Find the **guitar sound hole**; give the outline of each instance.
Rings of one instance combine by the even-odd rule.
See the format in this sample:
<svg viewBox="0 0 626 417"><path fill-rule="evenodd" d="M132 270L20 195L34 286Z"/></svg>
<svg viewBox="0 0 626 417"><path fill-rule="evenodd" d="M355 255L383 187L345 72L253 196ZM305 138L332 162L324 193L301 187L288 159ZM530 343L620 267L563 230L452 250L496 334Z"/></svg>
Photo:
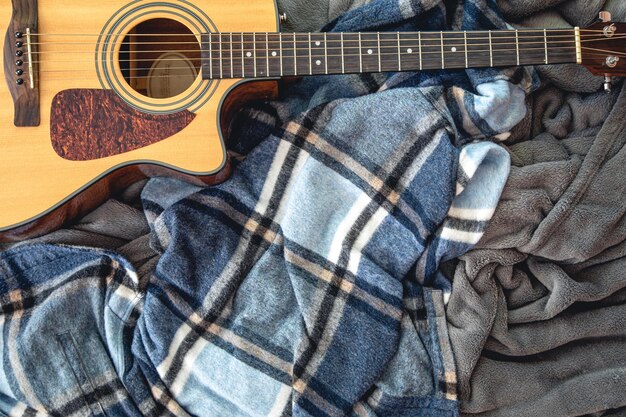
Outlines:
<svg viewBox="0 0 626 417"><path fill-rule="evenodd" d="M173 97L187 90L194 82L200 72L200 48L198 39L185 25L170 19L159 18L145 21L134 27L124 39L119 54L120 66L123 75L129 86L137 92L145 96L155 98L166 98Z"/></svg>

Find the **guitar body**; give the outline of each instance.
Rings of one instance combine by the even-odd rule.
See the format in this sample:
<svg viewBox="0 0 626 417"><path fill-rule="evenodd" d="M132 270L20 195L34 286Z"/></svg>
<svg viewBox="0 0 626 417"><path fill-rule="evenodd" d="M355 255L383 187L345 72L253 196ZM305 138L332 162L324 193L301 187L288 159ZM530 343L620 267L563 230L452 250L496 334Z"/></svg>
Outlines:
<svg viewBox="0 0 626 417"><path fill-rule="evenodd" d="M256 98L270 98L275 94L277 85L274 80L246 82L237 79L203 80L198 69L200 33L221 31L278 31L277 11L274 3L267 0L236 2L229 0L182 0L148 1L100 0L96 2L75 0L13 0L0 3L0 33L7 33L4 45L2 77L6 82L0 80L0 240L9 241L43 234L94 208L116 191L143 177L159 175L171 175L208 183L220 182L228 176L228 163L225 148L228 124L233 113L242 102ZM31 52L26 49L26 33L16 40L15 30L20 20L31 29ZM40 105L29 108L28 101L37 92ZM22 56L15 56L18 41L22 41ZM21 86L17 82L19 68L23 71ZM168 34L163 43L157 34ZM17 59L24 61L16 67Z"/></svg>

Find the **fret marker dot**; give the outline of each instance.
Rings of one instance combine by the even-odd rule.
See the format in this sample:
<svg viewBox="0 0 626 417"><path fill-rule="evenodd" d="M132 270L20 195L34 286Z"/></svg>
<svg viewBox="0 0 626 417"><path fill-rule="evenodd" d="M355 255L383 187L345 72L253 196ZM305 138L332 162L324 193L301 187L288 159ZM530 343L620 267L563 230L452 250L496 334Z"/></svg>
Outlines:
<svg viewBox="0 0 626 417"><path fill-rule="evenodd" d="M276 51L274 51L270 54L275 57L276 55L277 57L277 55Z"/></svg>
<svg viewBox="0 0 626 417"><path fill-rule="evenodd" d="M321 42L320 44L320 41L316 41L315 44L316 46L320 46Z"/></svg>
<svg viewBox="0 0 626 417"><path fill-rule="evenodd" d="M252 53L251 52L247 52L246 55L247 57L251 57L252 55Z"/></svg>
<svg viewBox="0 0 626 417"><path fill-rule="evenodd" d="M407 51L407 53L411 53L414 51L410 48L408 48Z"/></svg>
<svg viewBox="0 0 626 417"><path fill-rule="evenodd" d="M456 52L457 50L457 48L456 47L452 47L451 50L452 52Z"/></svg>
<svg viewBox="0 0 626 417"><path fill-rule="evenodd" d="M372 49L368 49L367 52L368 54L372 54L373 52L373 50Z"/></svg>
<svg viewBox="0 0 626 417"><path fill-rule="evenodd" d="M316 65L320 66L318 65L321 65L321 61L320 60L316 60L315 64L316 62Z"/></svg>

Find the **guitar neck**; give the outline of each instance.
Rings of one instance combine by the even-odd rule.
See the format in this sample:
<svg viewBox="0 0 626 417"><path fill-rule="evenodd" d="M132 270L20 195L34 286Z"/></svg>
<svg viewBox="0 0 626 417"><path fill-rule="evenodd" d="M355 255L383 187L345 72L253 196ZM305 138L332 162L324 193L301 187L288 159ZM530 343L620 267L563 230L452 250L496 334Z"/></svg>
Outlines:
<svg viewBox="0 0 626 417"><path fill-rule="evenodd" d="M573 63L581 63L580 32L578 28L559 29L418 32L302 33L210 33L201 35L202 75L204 79L237 78L255 78L316 75L474 68Z"/></svg>

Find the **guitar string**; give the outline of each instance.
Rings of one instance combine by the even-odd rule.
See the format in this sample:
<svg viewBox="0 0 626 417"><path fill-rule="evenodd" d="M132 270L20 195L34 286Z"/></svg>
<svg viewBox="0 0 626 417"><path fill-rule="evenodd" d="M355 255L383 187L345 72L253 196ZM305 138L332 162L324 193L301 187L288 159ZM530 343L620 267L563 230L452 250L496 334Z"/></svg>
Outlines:
<svg viewBox="0 0 626 417"><path fill-rule="evenodd" d="M121 41L126 45L188 45L211 44L219 44L219 40L206 42L200 41L193 35L164 35L165 38L172 36L191 36L195 41L185 42L147 42L143 41L135 42ZM388 42L392 46L397 43L397 33L405 34L408 32L386 32L381 33L380 43ZM50 42L31 42L31 45L94 45L94 42L71 42L54 41ZM276 39L269 38L269 42L274 43L293 43L293 37L285 33L282 37L277 33L270 33L270 37L276 35ZM242 38L242 32L233 32L233 43L248 43L253 42L252 37L248 40ZM597 34L580 34L581 40L588 38L595 37L595 40L609 40L622 35L614 35L611 39ZM554 35L548 34L549 42L560 42L554 38L561 38L569 40L575 35L571 33L564 35ZM434 32L422 33L421 41L427 41L440 42L441 36L426 37L427 34L435 34ZM519 32L517 38L522 38L530 39L535 38L540 39L544 39L544 35L527 35ZM492 36L492 40L499 40L501 39L512 40L516 39L516 36ZM400 42L415 41L419 41L421 38L411 38L401 37ZM490 37L468 37L468 40L486 40ZM343 43L358 43L358 39L344 39ZM308 43L308 39L300 39L296 38L296 43ZM446 38L444 35L444 41L457 40L463 40L463 38ZM108 45L114 42L95 42L96 45ZM327 42L342 42L340 38L334 39L330 38ZM362 39L363 42L377 42L377 39ZM230 35L225 33L221 35L227 39L226 43L229 43ZM454 32L455 35L463 35L463 32ZM258 42L264 42L266 39L257 39ZM382 35L392 35L387 39ZM314 39L316 41L323 42L323 37L318 40ZM327 33L330 35L340 33ZM466 32L469 35L473 32ZM263 36L261 33L256 36ZM345 32L344 35L350 35ZM244 33L243 36L249 36ZM235 37L240 38L237 41Z"/></svg>
<svg viewBox="0 0 626 417"><path fill-rule="evenodd" d="M464 48L460 51L444 51L444 54L464 53L465 47L484 46L493 46L489 49L485 50L471 50L472 53L481 52L507 52L520 50L520 52L528 50L532 48L526 48L520 49L518 45L541 44L547 45L546 42L517 42L513 43L503 42L498 42L491 45L487 44L447 44L445 48L455 48L457 47ZM164 51L135 51L132 53L181 53L185 52L194 53L200 53L203 51L197 50L166 50ZM39 57L45 53L71 53L76 54L83 53L93 54L95 51L70 51L66 52L58 51L39 51ZM328 49L323 47L311 48L300 48L296 46L295 48L283 48L283 51L296 51L301 50L314 51L324 50ZM125 60L117 60L120 62L129 62L154 61L154 59L129 59ZM438 43L435 45L426 45L422 41L421 48L435 47L439 49L440 40L429 39ZM516 49L501 49L493 48L494 45L506 46L516 44ZM222 53L229 52L228 57L230 57L231 53L241 51L240 47L231 49L223 49ZM441 51L422 51L423 55L428 53L441 55ZM37 61L33 60L32 63L53 62L65 62L65 60L61 61L50 60L44 61ZM581 40L581 43L586 43L604 39L591 39ZM408 45L404 44L402 48L420 47L420 45ZM616 40L625 39L626 36L614 36L612 39ZM575 41L553 41L548 43L569 43ZM257 51L266 51L268 55L271 49L257 48ZM576 46L566 46L562 45L555 48L570 48ZM178 61L178 59L163 59L160 61ZM80 61L72 60L72 62L92 62L92 60L86 61ZM396 53L390 54L380 53L380 55L397 55ZM619 53L608 51L604 51L608 53L618 54ZM363 51L367 46L359 48ZM548 45L554 51L555 47ZM361 55L366 56L362 53L355 56ZM546 49L544 48L533 48L536 49ZM351 56L344 54L344 57ZM205 60L210 58L200 58ZM334 55L326 55L330 57ZM276 59L276 56L271 57ZM588 47L581 47L586 49Z"/></svg>
<svg viewBox="0 0 626 417"><path fill-rule="evenodd" d="M381 53L363 54L354 53L334 54L330 53L326 54L311 54L311 56L321 58L327 57L330 58L353 58L358 57L369 58L381 56L398 56L397 52L392 52L381 49ZM70 61L62 60L48 60L32 61L32 63L66 63L70 64L78 62L87 63L102 63L106 60L93 60ZM574 45L570 46L561 46L557 48L553 48L549 50L550 55L561 53L574 53L576 49ZM442 53L440 51L422 51L421 55L424 60L431 58L434 60L441 60ZM456 57L464 57L465 50L458 50L454 52L446 50L443 54L448 59L453 59ZM190 57L189 61L211 62L220 62L220 57ZM523 54L541 53L545 54L545 48L520 48L519 52ZM491 51L488 49L480 49L472 50L468 49L468 53L475 54L469 56L469 59L478 59L476 54L487 53ZM115 60L115 62L147 62L156 61L157 59L141 58L143 59L125 59ZM419 58L420 54L415 50L409 52L403 51L399 54L402 56ZM510 55L518 51L516 49L499 49L493 50L494 54L499 52L506 53L502 56ZM233 58L242 59L241 50L233 50ZM268 54L271 61L277 61L281 59L280 55L273 56ZM225 53L222 57L222 61L226 61L230 60L230 54ZM309 56L307 48L307 54L296 54L297 59L304 58ZM293 59L295 55L291 54L282 56L283 59ZM168 58L161 61L180 61L180 59ZM265 54L261 55L257 55L257 59L266 59ZM253 57L248 57L244 55L248 62L255 58ZM594 48L583 47L581 48L594 50ZM296 52L304 51L304 49L298 49ZM27 59L24 63L28 63Z"/></svg>
<svg viewBox="0 0 626 417"><path fill-rule="evenodd" d="M264 77L253 77L246 75L235 76L233 77L225 76L221 78L217 77L211 79L234 79L253 78L260 79L269 77L274 78L279 75L272 73ZM146 76L134 76L122 77L126 80L134 79L171 78L173 75L154 76ZM360 71L352 71L346 70L345 73L341 73L338 66L336 71L329 72L329 75L358 74ZM447 69L452 70L460 70L467 69L462 62L457 64L452 63ZM75 77L65 78L54 77L50 80L59 81L76 81ZM512 62L509 64L499 64L495 67L516 67L516 62ZM383 69L382 73L391 72L399 72L395 69ZM420 72L418 68L402 71L405 72ZM315 72L311 75L325 75L325 72ZM437 70L437 68L429 69L425 68L421 71L430 71ZM240 70L240 67L235 66L234 69L236 71ZM199 74L195 76L194 80L201 76L200 72ZM376 73L379 71L366 71L369 73ZM532 65L522 63L519 65L521 66ZM302 72L307 76L309 75L306 70ZM488 65L482 68L489 68ZM308 69L308 66L301 66L304 67ZM481 67L473 67L477 69ZM286 71L289 68L285 68Z"/></svg>
<svg viewBox="0 0 626 417"><path fill-rule="evenodd" d="M35 33L31 32L31 35L40 36L115 36L125 36L129 33L86 34L78 34L74 33L70 34L52 33ZM144 36L148 37L153 36L198 36L210 34L217 34L242 33L240 32L209 32L205 33L167 34L168 33L154 34L132 34L135 36ZM571 31L575 28L565 28L541 29L519 29L520 31L529 32L539 32L543 33L545 29L552 32ZM507 29L495 29L491 30L468 30L467 33L500 33L515 30ZM589 32L604 33L604 30L586 29L579 29L580 32ZM265 32L244 32L244 34L257 35L264 35ZM292 36L294 32L266 32L272 34L277 34L282 33ZM456 31L444 30L444 33L464 33L461 31ZM440 31L422 31L421 34L430 33L440 33ZM399 33L406 33L404 34L419 33L414 31L408 31ZM358 32L343 32L344 34L358 34ZM324 32L312 32L312 34L323 34ZM338 34L341 32L325 32L330 34L334 33ZM296 32L296 35L300 34L304 36L304 33ZM360 32L363 33L377 33L375 32ZM386 33L397 33L395 32L383 32Z"/></svg>
<svg viewBox="0 0 626 417"><path fill-rule="evenodd" d="M397 52L383 52L375 54L346 54L332 55L328 54L310 55L322 58L324 56L332 58L339 57L349 58L354 57L364 57L391 56L397 56ZM33 64L48 63L79 63L106 62L106 60L72 60L68 62L67 60L44 60L31 61ZM517 51L517 49L491 49L469 50L468 48L468 53L507 52ZM140 59L122 59L114 60L117 62L153 62L157 59L142 58ZM435 55L439 58L442 54L440 49L437 51L422 51L420 55ZM555 53L560 49L576 49L575 45L569 46L561 46L549 50L550 53ZM546 48L520 48L520 52L540 51L544 53ZM197 58L195 60L219 62L219 59L213 58ZM464 54L464 50L459 51L444 51L444 56L448 54ZM419 56L418 52L414 51L410 53L402 51L401 55ZM180 59L171 58L166 58L159 61L180 61ZM268 53L270 59L276 60L282 57L278 56L272 56ZM230 59L230 55L221 57L222 61ZM308 51L308 48L296 49L296 51ZM257 59L261 58L265 59L265 55L257 55ZM257 52L266 50L262 50L257 49ZM236 57L241 58L241 54ZM232 50L238 52L241 50ZM418 48L417 44L414 48ZM302 54L300 57L306 56ZM23 61L27 63L30 61Z"/></svg>
<svg viewBox="0 0 626 417"><path fill-rule="evenodd" d="M451 48L462 47L463 51L446 51L443 53L451 53L464 52L465 47L488 46L486 45L493 46L488 50L473 50L470 52L488 52L491 50L492 52L509 51L517 50L519 45L542 44L547 45L546 42L517 42L513 43L503 42L498 42L494 44L447 44L445 48ZM178 52L201 53L202 51L198 49L192 50L183 50L141 51L133 51L133 53L163 53L168 52L173 53ZM39 51L32 54L57 53L74 53L72 54L85 53L91 54L95 51ZM325 50L325 47L300 48L296 46L295 48L283 48L283 51L303 50L304 49L314 51ZM513 44L517 45L515 49L502 49L492 48L496 45L503 46L513 45ZM440 40L436 41L437 45L430 45L422 43L422 48L434 47L439 48ZM236 52L241 51L241 48L234 48L230 49L223 49L222 52ZM588 39L580 41L586 43L600 40L602 39ZM575 41L553 41L548 43L569 43ZM402 48L417 47L421 45L408 45L404 44ZM269 52L272 48L268 49L262 48L257 48L257 51L265 51ZM625 39L626 36L619 36L612 38L616 40ZM427 51L423 53L435 53L440 54L440 51L429 52ZM364 47L359 48L362 50L368 47L367 45ZM554 49L555 47L551 45L547 46ZM562 45L556 47L566 47L568 46L563 45ZM338 46L332 47L330 48L339 48ZM385 46L385 48L389 48L391 46ZM611 51L606 50L606 52L611 53ZM526 48L523 50L527 50L530 48ZM40 61L32 61L34 63ZM244 50L249 49L244 47ZM535 48L538 49L545 49L543 48Z"/></svg>
<svg viewBox="0 0 626 417"><path fill-rule="evenodd" d="M448 69L466 69L465 62L464 60L459 59L455 61L448 58ZM559 60L567 58L572 58L572 52L568 51L561 51L550 54L553 60ZM441 69L439 66L441 59L423 59L422 61L423 66L428 66L433 63L438 64L431 68L425 68L425 70L432 69ZM419 60L417 56L413 55L408 59L404 59L403 62L405 66L414 66L416 72ZM39 71L45 73L64 73L87 72L92 72L94 69L87 69L83 70L55 70ZM487 59L483 59L478 63L474 62L468 67L470 68L489 67ZM512 67L517 66L515 61L510 63L496 65L499 67ZM523 59L520 63L521 66L528 65L537 65L537 62L531 62L525 63ZM538 50L535 53L537 58L542 58L544 52ZM152 68L143 67L141 68L134 68L135 71L147 71ZM135 76L123 77L126 78L151 78L147 75L142 76ZM232 69L241 70L242 66L238 63L234 64ZM169 70L182 69L189 70L189 67L170 67ZM382 72L396 72L395 68ZM298 67L302 67L309 68L309 65L298 65ZM291 64L284 67L287 69L293 68ZM70 80L76 78L60 78L62 79ZM194 66L194 68L199 69L199 66ZM472 59L476 62L476 57ZM170 75L163 77L172 77ZM244 70L247 66L243 66ZM224 78L231 78L229 77L221 77ZM51 78L54 79L60 79L58 78Z"/></svg>
<svg viewBox="0 0 626 417"><path fill-rule="evenodd" d="M541 44L546 44L546 41L531 41L529 42L519 41L517 42L492 42L492 44L486 43L468 43L467 47L484 46L499 46ZM185 52L194 53L198 53L202 52L200 48L195 49L179 50L174 49L170 50L156 50L134 51L131 53L155 53L176 52L181 53ZM34 51L32 54L40 55L53 53L72 54L93 54L94 50L86 51L64 51L51 50L47 51ZM422 47L427 47L440 48L441 38L437 39L422 39ZM231 44L231 49L221 49L224 51L240 51L242 48L232 48L232 45L243 45L251 42L241 41L234 41L232 42L226 42ZM564 43L572 43L576 41L569 36L564 40L549 40L547 44ZM448 43L444 45L446 48L459 47L464 48L466 43L454 44ZM204 45L220 45L220 42L202 42L193 44L197 46ZM289 51L307 49L308 51L309 47L304 48L297 47L293 48L285 48L283 45L283 51ZM589 39L581 40L582 43L594 42L606 39L604 38L597 38L595 39ZM396 48L398 43L397 39L394 44L382 46L381 48ZM278 49L278 45L273 45L277 48L257 48L257 50L264 51L266 50L271 51ZM293 41L280 41L268 41L271 43L279 43L286 44L293 43ZM400 43L402 48L415 47L420 45L402 45L403 38ZM322 46L320 47L316 46L309 48L316 51L326 49ZM613 37L613 39L625 39L626 35ZM344 48L358 48L358 46L346 46L344 41ZM327 44L327 48L340 48L340 46L332 46ZM425 44L426 41L435 42L431 45ZM308 41L296 41L296 43L308 43ZM129 45L125 42L122 42L123 45ZM494 38L494 40L501 39L506 38ZM394 42L391 38L388 42ZM141 43L136 43L139 45L146 45ZM376 40L371 40L371 42L376 42ZM225 46L223 41L221 46ZM366 46L360 49L366 49ZM363 40L362 43L368 42ZM381 43L384 41L381 38Z"/></svg>
<svg viewBox="0 0 626 417"><path fill-rule="evenodd" d="M547 43L544 41L519 41L519 35L527 39L532 38L545 39L544 35L528 36L519 33L518 36L493 36L491 41L510 40L515 40L515 42L494 42L499 45L510 44L516 44ZM128 42L122 41L121 43L125 45L157 45L168 44L219 45L220 41L214 41L212 39L208 42L197 41L193 42ZM401 38L400 43L413 41L430 42L436 42L438 47L441 40L441 35L431 37L411 38ZM599 41L610 39L620 39L620 35L615 35L611 38L595 35L581 35L581 42ZM571 33L566 35L549 35L548 43L575 41L571 39L574 34ZM79 44L93 45L93 42L78 43L50 42L35 42L30 45L57 45L66 44L70 45ZM390 47L394 47L398 44L396 33L388 33L393 35L393 39L380 39L381 43L390 43ZM290 36L286 36L286 40L279 39L271 39L267 40L272 43L293 43ZM231 33L240 37L239 41L233 41L234 44L250 43L254 40L241 39L242 33ZM486 40L490 37L468 37L467 39L471 41L480 40ZM344 39L343 44L349 43L358 44L358 39ZM444 38L444 41L459 41L464 40L461 38ZM377 42L379 39L362 39L362 43L371 42ZM66 53L73 53L92 52L94 51L66 51ZM296 39L296 43L304 43L308 45L308 40L300 40ZM96 45L108 45L112 42L96 42ZM446 47L459 46L465 46L461 44L447 44ZM485 46L489 43L480 44L472 43L472 46ZM230 35L221 34L229 39L226 43L230 43ZM436 32L429 32L428 35L436 35ZM454 35L460 35L464 32L455 32ZM338 38L330 42L341 42ZM256 41L265 42L265 38L260 39ZM556 40L553 38L563 38L564 40ZM169 36L184 36L182 35L166 35ZM586 39L584 38L596 37L593 39ZM320 40L315 40L315 42L323 42ZM258 33L257 36L265 36ZM36 51L32 53L44 53ZM407 32L398 32L402 34ZM223 40L220 44L224 44Z"/></svg>
<svg viewBox="0 0 626 417"><path fill-rule="evenodd" d="M609 54L621 56L626 56L626 53L602 49L587 47L585 47L583 48L588 50L602 52Z"/></svg>
<svg viewBox="0 0 626 417"><path fill-rule="evenodd" d="M173 75L153 76L146 75L142 76L132 76L124 77L124 80L150 78L171 78ZM457 63L451 63L447 69L453 69L458 70L467 69L469 68L464 66L464 61ZM414 62L404 62L404 66L413 64L416 67L406 71L408 72L419 72L418 65L418 61L414 59ZM49 79L56 81L76 81L75 77L68 78L52 77ZM221 78L222 79L256 78L260 79L264 77L253 77L242 75L231 78L227 76ZM499 64L493 67L515 67L517 66L515 62L511 62L510 64ZM423 72L441 69L437 67L438 68L424 68ZM396 69L385 69L381 72L398 72ZM345 74L358 74L360 71L346 71ZM64 70L60 71L45 71L48 72L57 72L68 73L73 71ZM536 65L532 63L527 64L522 61L519 66ZM170 69L188 69L188 67L170 67ZM337 70L330 73L340 75L339 68L337 66ZM241 66L236 65L232 68L235 70L241 70ZM490 68L485 59L483 68ZM137 71L148 70L151 68L138 68ZM270 74L265 77L276 77L278 75ZM469 69L474 68L481 68L481 66L470 66ZM317 72L312 75L324 75L324 72L317 73ZM299 67L309 68L307 65L299 65ZM440 63L440 60L429 61L432 62ZM598 54L598 57L602 58L606 56ZM289 66L284 69L293 69L293 67ZM200 72L196 77L196 78L202 75ZM213 77L213 79L221 79L218 77ZM427 65L427 60L422 63ZM378 71L366 71L374 73ZM563 62L560 64L565 64L568 62ZM559 59L558 55L555 59ZM570 57L569 52L567 57ZM306 73L306 70L301 73Z"/></svg>
<svg viewBox="0 0 626 417"><path fill-rule="evenodd" d="M553 64L566 63L574 63L574 57L572 52L559 52L550 55ZM57 70L48 70L38 71L41 73L69 73L92 72L94 69L59 69ZM488 63L488 59L483 59L477 63L476 58L469 60L473 63L468 68L475 66L480 67L489 67ZM528 56L520 61L520 66L529 65L544 65L536 60L532 61ZM422 59L423 65L425 67L432 63L441 64L441 59ZM419 62L418 58L409 57L410 59L403 58L403 62L407 65L413 63L417 64ZM178 67L174 66L167 69L172 70L188 70L190 66L182 67ZM131 69L135 71L148 71L153 67L140 67ZM248 68L245 63L243 67L238 63L234 63L233 68L235 69ZM543 61L543 52L538 51L534 57ZM601 54L594 54L593 57L604 58L605 56ZM567 58L569 62L554 62ZM193 65L194 68L199 69L202 65ZM452 65L453 60L449 58L447 62ZM513 62L507 66L515 66L517 62ZM464 63L464 59L459 58L457 61ZM290 64L283 67L290 68L294 66ZM448 69L442 68L436 64L434 68ZM301 67L300 62L297 67Z"/></svg>

